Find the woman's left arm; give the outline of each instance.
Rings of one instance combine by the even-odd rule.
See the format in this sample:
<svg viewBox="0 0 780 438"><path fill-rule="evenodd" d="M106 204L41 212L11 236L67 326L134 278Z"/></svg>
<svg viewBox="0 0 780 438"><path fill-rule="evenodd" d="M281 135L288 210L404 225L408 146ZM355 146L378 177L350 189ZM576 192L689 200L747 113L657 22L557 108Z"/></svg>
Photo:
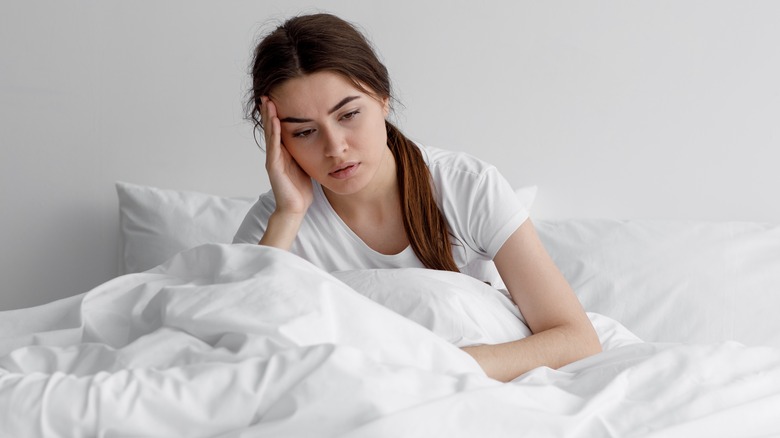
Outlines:
<svg viewBox="0 0 780 438"><path fill-rule="evenodd" d="M521 310L533 335L520 340L501 344L467 347L463 349L476 359L488 376L501 381L509 381L534 368L541 366L557 368L601 351L601 347L597 334L572 289L544 248L530 219L527 219L507 240L494 258L494 262L512 298Z"/></svg>

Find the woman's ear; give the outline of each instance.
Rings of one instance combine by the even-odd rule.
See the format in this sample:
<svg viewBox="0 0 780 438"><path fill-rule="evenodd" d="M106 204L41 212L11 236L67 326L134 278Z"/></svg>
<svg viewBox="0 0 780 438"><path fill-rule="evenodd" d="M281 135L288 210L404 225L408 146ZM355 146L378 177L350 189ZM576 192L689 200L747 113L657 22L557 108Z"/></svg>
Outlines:
<svg viewBox="0 0 780 438"><path fill-rule="evenodd" d="M383 114L385 118L387 118L389 114L390 110L390 98L388 97L383 97L381 101L383 109Z"/></svg>

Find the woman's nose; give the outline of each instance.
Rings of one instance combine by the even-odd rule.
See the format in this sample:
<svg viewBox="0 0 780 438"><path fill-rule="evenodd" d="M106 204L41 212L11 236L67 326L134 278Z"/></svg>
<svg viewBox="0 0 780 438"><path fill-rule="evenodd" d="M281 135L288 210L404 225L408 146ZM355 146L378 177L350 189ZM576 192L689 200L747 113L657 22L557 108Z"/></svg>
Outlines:
<svg viewBox="0 0 780 438"><path fill-rule="evenodd" d="M347 150L347 143L344 135L336 130L326 130L325 135L325 155L328 157L332 157L339 156Z"/></svg>

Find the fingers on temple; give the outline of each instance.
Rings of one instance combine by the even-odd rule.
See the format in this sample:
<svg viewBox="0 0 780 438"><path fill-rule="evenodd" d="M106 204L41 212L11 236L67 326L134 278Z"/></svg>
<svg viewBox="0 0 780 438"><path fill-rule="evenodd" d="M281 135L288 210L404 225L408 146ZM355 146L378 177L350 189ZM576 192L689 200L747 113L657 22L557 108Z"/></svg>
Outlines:
<svg viewBox="0 0 780 438"><path fill-rule="evenodd" d="M280 122L277 116L275 105L270 100L267 96L262 96L261 99L262 104L261 107L261 119L264 127L267 143L271 143L267 146L273 147L280 143Z"/></svg>
<svg viewBox="0 0 780 438"><path fill-rule="evenodd" d="M281 128L279 119L274 115L271 121L272 124L270 133L271 135L270 139L274 146L281 144L281 136L280 134Z"/></svg>

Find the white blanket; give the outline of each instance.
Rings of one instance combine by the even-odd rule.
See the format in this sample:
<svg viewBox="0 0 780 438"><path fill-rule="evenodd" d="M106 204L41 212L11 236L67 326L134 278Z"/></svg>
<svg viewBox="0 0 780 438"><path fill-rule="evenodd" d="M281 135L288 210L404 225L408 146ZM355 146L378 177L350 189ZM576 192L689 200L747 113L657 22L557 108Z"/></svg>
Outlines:
<svg viewBox="0 0 780 438"><path fill-rule="evenodd" d="M763 436L780 434L780 350L729 344L692 346L641 343L616 322L591 314L607 352L557 370L538 368L505 385L485 377L477 363L456 346L527 335L527 329L502 295L460 274L413 270L338 273L339 279L286 252L252 245L205 245L184 252L152 271L119 277L87 293L40 307L0 313L0 436L49 437L108 436L211 437L347 436L351 437L612 436ZM393 293L408 295L414 287L436 292L418 305L403 307L407 300L393 300ZM340 280L365 290L358 292Z"/></svg>

